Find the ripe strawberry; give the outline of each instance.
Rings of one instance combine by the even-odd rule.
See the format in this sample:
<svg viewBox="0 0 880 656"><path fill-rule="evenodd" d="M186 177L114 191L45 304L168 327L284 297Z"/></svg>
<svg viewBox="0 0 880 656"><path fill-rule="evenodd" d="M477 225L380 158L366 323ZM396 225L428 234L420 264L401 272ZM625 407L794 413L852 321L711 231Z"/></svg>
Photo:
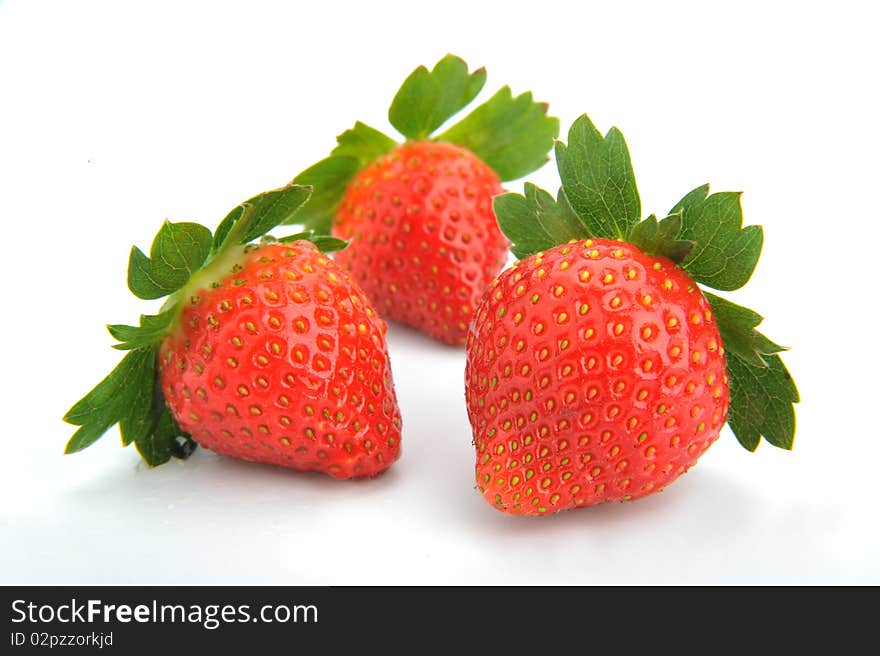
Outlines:
<svg viewBox="0 0 880 656"><path fill-rule="evenodd" d="M317 249L316 244L329 250L345 244L339 240L296 235L287 243L247 244L285 218L307 198L307 190L296 185L260 195L235 209L214 235L197 224L165 224L154 242L150 258L133 248L128 285L142 299L171 294L161 314L142 318L140 327L111 326L111 332L130 353L117 369L68 413L66 420L82 426L68 446L68 453L87 447L113 424L119 421L124 443L134 442L149 464L160 464L172 456L186 457L195 443L234 458L322 472L337 478L372 476L386 469L400 455L400 421L385 341L386 326L363 292L337 264ZM182 268L190 274L174 277Z"/></svg>
<svg viewBox="0 0 880 656"><path fill-rule="evenodd" d="M223 455L306 470L322 471L338 478L375 475L396 460L399 454L400 424L384 337L387 327L371 308L367 298L338 266L306 240L244 248L224 277L196 288L181 312L178 329L167 334L160 347L159 364L162 389L169 407L181 428L201 445Z"/></svg>
<svg viewBox="0 0 880 656"><path fill-rule="evenodd" d="M700 290L698 282L729 291L742 286L749 278L760 255L762 230L754 226L743 229L738 194L709 194L707 185L690 193L660 223L652 216L639 222L640 204L625 143L616 129L603 138L585 115L572 126L568 145L558 144L556 154L563 186L557 199L527 183L525 196L507 194L494 201L498 220L521 260L494 281L479 306L467 342L466 399L477 454L476 475L478 489L497 509L513 514L540 514L615 500L633 500L660 490L687 471L716 439L727 420L744 446L754 451L762 435L775 446L792 448L797 391L777 353L783 349L753 329L762 320L758 314Z"/></svg>
<svg viewBox="0 0 880 656"><path fill-rule="evenodd" d="M430 72L422 66L412 73L396 95L389 112L390 122L409 140L402 145L362 123L340 135L332 155L298 175L294 182L313 185L317 193L293 219L309 228L351 240L351 246L337 258L355 277L385 316L410 325L439 340L454 344L463 344L475 305L489 282L504 266L508 243L499 230L491 209L492 198L502 192L501 181L521 177L541 166L558 132L558 120L546 116L547 105L533 102L529 93L514 98L507 86L455 126L431 140L431 134L478 95L486 79L482 69L470 74L464 61L450 55L441 60Z"/></svg>
<svg viewBox="0 0 880 656"><path fill-rule="evenodd" d="M434 338L453 343L463 342L475 306L487 286L506 262L508 243L498 227L491 206L492 197L502 192L498 175L469 151L456 145L426 141L404 143L359 171L349 185L337 211L333 234L354 244L336 256L337 261L349 270L385 316L419 328Z"/></svg>
<svg viewBox="0 0 880 656"><path fill-rule="evenodd" d="M729 392L721 338L708 304L691 279L669 259L650 256L629 244L597 238L561 245L522 260L501 275L480 307L468 342L467 403L478 453L477 482L485 496L503 509L528 514L613 500L636 499L666 485L692 466L718 436L728 414Z"/></svg>

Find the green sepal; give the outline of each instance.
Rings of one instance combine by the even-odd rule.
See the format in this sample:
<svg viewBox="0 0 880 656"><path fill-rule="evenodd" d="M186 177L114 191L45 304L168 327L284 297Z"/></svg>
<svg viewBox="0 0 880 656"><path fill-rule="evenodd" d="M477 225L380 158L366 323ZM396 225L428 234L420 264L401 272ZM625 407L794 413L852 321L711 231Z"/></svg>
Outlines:
<svg viewBox="0 0 880 656"><path fill-rule="evenodd" d="M120 342L112 347L121 350L128 350L149 347L159 343L164 336L172 320L176 314L177 309L173 308L157 315L141 315L139 326L132 326L119 324L106 326L112 336Z"/></svg>
<svg viewBox="0 0 880 656"><path fill-rule="evenodd" d="M437 140L453 143L468 149L497 173L502 181L513 180L524 176L540 168L548 160L548 154L559 131L560 126L558 118L547 116L548 104L535 102L530 91L514 97L509 86L504 86L488 101L474 109L469 115L440 135Z"/></svg>
<svg viewBox="0 0 880 656"><path fill-rule="evenodd" d="M640 223L640 203L627 147L621 134L614 128L603 138L585 115L573 123L568 136L568 144L557 143L556 156L563 187L557 203L549 204L550 195L526 184L525 195L505 194L495 198L494 208L502 231L513 243L513 254L522 258L571 240L574 226L562 202L565 197L572 212L585 224L585 232L595 237L628 241L653 254L667 257L685 269L697 282L721 290L734 290L745 284L751 276L761 252L763 233L759 226L744 227L739 193L710 194L708 185L701 186L686 195L661 222L653 214ZM792 449L795 431L794 403L800 401L796 386L778 353L786 349L756 330L762 321L760 314L709 293L704 294L711 305L727 357L727 368L731 397L728 422L740 443L753 452L763 438L776 447Z"/></svg>
<svg viewBox="0 0 880 656"><path fill-rule="evenodd" d="M762 316L752 310L736 304L708 292L703 293L711 307L726 351L734 354L750 366L759 367L767 367L766 356L786 351L787 347L780 346L755 329L763 320Z"/></svg>
<svg viewBox="0 0 880 656"><path fill-rule="evenodd" d="M309 199L312 189L308 186L292 183L284 187L259 194L242 203L231 211L218 227L213 240L215 250L220 250L223 246L246 244L262 236L279 225L290 222L302 205Z"/></svg>
<svg viewBox="0 0 880 656"><path fill-rule="evenodd" d="M466 147L497 173L503 181L519 178L543 165L559 131L559 119L547 116L547 104L534 101L530 92L513 97L509 87L504 87L465 118L434 139ZM389 110L390 123L408 139L426 139L477 96L485 83L486 73L482 68L469 73L467 65L459 56L447 55L430 70L422 65L410 74L396 95ZM337 145L329 156L297 175L293 182L314 187L314 194L289 222L321 234L329 234L340 201L352 179L358 171L394 149L398 144L384 133L357 121L353 127L337 136Z"/></svg>
<svg viewBox="0 0 880 656"><path fill-rule="evenodd" d="M497 196L493 201L494 209L500 228L511 242L511 250L519 260L562 243L575 239L582 239L591 237L588 229L571 207L562 188L555 199L548 192L530 183L524 183L524 195L508 193Z"/></svg>
<svg viewBox="0 0 880 656"><path fill-rule="evenodd" d="M753 272L760 256L763 243L762 227L753 225L743 228L743 217L739 192L722 192L708 195L710 185L706 184L688 193L669 213L682 213L682 238L696 242L696 246L682 265L696 281L712 288L727 291L737 290L746 284Z"/></svg>
<svg viewBox="0 0 880 656"><path fill-rule="evenodd" d="M383 133L359 121L357 121L354 127L337 136L337 145L331 153L332 156L351 157L357 159L360 167L364 166L384 155L391 151L398 143Z"/></svg>
<svg viewBox="0 0 880 656"><path fill-rule="evenodd" d="M799 402L799 395L793 379L778 355L764 356L764 366L758 366L747 362L730 351L727 358L727 366L731 396L728 423L741 445L750 451L756 449L762 437L773 446L789 450L793 447L796 424L793 404Z"/></svg>
<svg viewBox="0 0 880 656"><path fill-rule="evenodd" d="M179 291L199 269L219 257L227 249L251 242L290 218L308 198L311 190L308 186L291 185L257 195L234 208L220 224L214 234L199 224L165 222L154 240L149 258L135 247L132 251L129 268L129 286L136 295L142 298L169 296L159 314L141 316L138 326L119 324L108 326L108 330L120 342L114 347L128 352L114 370L68 411L63 420L79 427L66 445L65 453L74 453L90 446L113 426L119 424L123 445L133 444L150 466L162 464L172 457L184 458L193 452L196 443L181 430L169 412L159 386L156 362L161 341L178 316ZM329 249L338 246L325 239L321 244Z"/></svg>
<svg viewBox="0 0 880 656"><path fill-rule="evenodd" d="M232 228L241 217L245 210L245 204L240 204L231 210L221 222L213 233L211 253L217 253L225 242Z"/></svg>
<svg viewBox="0 0 880 656"><path fill-rule="evenodd" d="M157 421L157 416L154 408L155 394L157 383L156 363L159 346L155 345L143 350L145 359L139 373L133 379L127 392L129 397L119 421L120 434L123 445L127 446L133 442L142 442L148 439ZM164 410L164 398L161 404Z"/></svg>
<svg viewBox="0 0 880 656"><path fill-rule="evenodd" d="M64 421L80 427L69 441L65 449L65 453L74 453L88 447L125 416L133 392L139 379L147 372L152 373L155 351L151 349L133 351L126 355L116 368L65 414Z"/></svg>
<svg viewBox="0 0 880 656"><path fill-rule="evenodd" d="M129 260L128 273L128 287L139 298L148 300L160 298L176 291L185 285L194 271L198 270L208 257L212 243L212 233L205 227L195 223L173 223L165 221L154 239L148 257L136 247L132 247Z"/></svg>
<svg viewBox="0 0 880 656"><path fill-rule="evenodd" d="M170 436L157 430L164 414L169 414L161 393L157 390L156 369L157 346L131 350L113 371L67 412L63 421L80 427L66 445L65 453L74 453L83 450L95 442L115 424L119 424L122 441L126 445L135 442L139 450L150 465L157 465L167 461L171 456L182 457L185 449L178 449L177 454L169 452L162 445L168 442ZM176 438L190 439L177 428Z"/></svg>
<svg viewBox="0 0 880 656"><path fill-rule="evenodd" d="M318 233L328 234L339 202L348 184L362 166L357 156L334 155L324 159L302 172L294 178L294 183L312 186L314 191L310 199L291 218L288 223L301 225Z"/></svg>
<svg viewBox="0 0 880 656"><path fill-rule="evenodd" d="M668 216L658 222L655 215L651 215L634 226L629 236L629 241L647 253L668 258L677 264L681 264L696 245L693 241L679 239L682 223L681 213L676 213Z"/></svg>
<svg viewBox="0 0 880 656"><path fill-rule="evenodd" d="M306 231L283 237L276 240L281 243L290 243L295 241L304 240L309 241L315 245L319 251L326 253L335 252L343 249L350 245L348 241L338 238L326 235L317 234L311 231Z"/></svg>
<svg viewBox="0 0 880 656"><path fill-rule="evenodd" d="M568 134L568 143L557 142L555 152L562 185L572 207L583 220L593 235L598 238L625 239L641 217L640 199L626 143L620 131L613 127L604 138L585 113L573 123Z"/></svg>
<svg viewBox="0 0 880 656"><path fill-rule="evenodd" d="M167 463L171 458L186 459L196 450L197 444L190 436L183 432L165 405L161 392L158 387L154 393L155 421L150 432L138 436L134 441L136 449L143 459L152 467Z"/></svg>
<svg viewBox="0 0 880 656"><path fill-rule="evenodd" d="M467 64L458 57L450 54L441 59L430 72L425 66L420 66L412 72L400 88L392 102L388 115L390 123L402 134L409 139L422 139L427 137L473 100L485 84L486 72L482 67L472 73L468 72Z"/></svg>
<svg viewBox="0 0 880 656"><path fill-rule="evenodd" d="M758 313L710 293L703 292L711 307L725 349L730 390L730 405L728 423L742 446L751 451L756 449L762 436L772 445L785 449L792 449L795 430L795 416L793 404L799 401L797 388L778 353L787 350L754 329L764 320Z"/></svg>

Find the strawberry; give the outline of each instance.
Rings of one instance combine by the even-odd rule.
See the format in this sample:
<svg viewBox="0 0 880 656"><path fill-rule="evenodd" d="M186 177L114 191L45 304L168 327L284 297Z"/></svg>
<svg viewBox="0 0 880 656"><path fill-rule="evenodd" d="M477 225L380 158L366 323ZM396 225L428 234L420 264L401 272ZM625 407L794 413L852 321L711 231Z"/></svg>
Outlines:
<svg viewBox="0 0 880 656"><path fill-rule="evenodd" d="M310 229L350 240L351 245L336 258L353 275L386 317L406 323L443 342L463 344L476 302L506 262L508 242L500 232L492 212L492 198L502 192L501 181L521 177L543 165L558 131L558 119L546 116L547 105L534 102L529 92L514 98L507 86L461 121L432 139L439 127L474 99L486 82L483 68L471 73L463 60L448 54L431 71L418 67L401 86L388 111L391 124L408 139L403 145L361 122L337 137L338 144L329 157L299 174L293 182L315 186L315 195L292 219Z"/></svg>
<svg viewBox="0 0 880 656"><path fill-rule="evenodd" d="M738 193L708 194L707 184L686 195L661 222L653 215L640 221L640 203L625 141L615 128L603 137L585 115L570 128L568 144L558 143L555 153L563 185L557 197L527 183L524 195L506 194L495 199L494 210L520 261L495 279L479 305L467 340L466 399L476 450L476 486L491 505L510 514L537 515L610 501L635 499L657 492L689 470L729 424L742 445L754 451L762 436L775 447L792 448L797 390L778 354L783 349L754 329L762 321L759 314L700 289L700 284L729 291L745 285L756 265L763 241L761 227L743 227Z"/></svg>
<svg viewBox="0 0 880 656"><path fill-rule="evenodd" d="M372 476L388 468L399 456L401 426L385 341L386 326L356 282L323 252L345 246L339 239L299 234L278 242L265 238L260 244L249 243L288 217L308 197L308 188L293 185L252 198L232 211L214 234L195 223L165 223L154 241L150 258L134 247L129 264L129 287L139 298L169 298L159 315L143 316L139 326L110 326L110 333L120 341L115 347L130 351L113 373L71 409L64 420L81 426L67 446L68 454L86 448L117 422L125 445L133 442L150 466L190 454L196 443L228 457L326 473L337 478Z"/></svg>
<svg viewBox="0 0 880 656"><path fill-rule="evenodd" d="M463 342L475 306L485 289L507 261L508 242L497 226L491 206L491 198L502 192L498 175L468 150L451 144L421 141L406 143L369 164L356 174L342 199L333 229L334 234L357 245L337 254L337 261L349 270L386 316L419 328L436 339L452 342Z"/></svg>

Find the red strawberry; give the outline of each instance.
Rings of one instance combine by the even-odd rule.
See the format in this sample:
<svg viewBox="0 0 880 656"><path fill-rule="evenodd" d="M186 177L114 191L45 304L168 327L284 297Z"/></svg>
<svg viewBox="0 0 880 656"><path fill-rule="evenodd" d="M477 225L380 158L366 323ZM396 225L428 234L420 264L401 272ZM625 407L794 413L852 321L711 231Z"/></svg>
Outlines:
<svg viewBox="0 0 880 656"><path fill-rule="evenodd" d="M669 259L650 256L628 243L599 239L561 245L523 260L500 276L480 307L468 342L467 403L478 454L477 485L489 501L513 513L532 514L613 500L634 499L660 489L689 469L718 436L727 416L729 392L721 338L708 304L693 281Z"/></svg>
<svg viewBox="0 0 880 656"><path fill-rule="evenodd" d="M495 199L496 214L520 261L494 281L478 308L467 342L466 399L477 455L477 487L494 507L512 514L541 514L614 500L632 500L660 490L694 465L728 421L743 445L753 450L763 436L775 446L791 448L794 431L793 402L797 401L797 390L777 354L782 348L754 330L762 318L755 313L699 289L698 282L730 291L747 282L761 252L761 228L743 227L738 194L709 194L706 186L689 193L661 223L652 216L639 223L640 204L625 143L616 129L603 138L585 116L572 125L568 145L558 144L556 154L563 186L557 199L529 184L524 196L508 194Z"/></svg>
<svg viewBox="0 0 880 656"><path fill-rule="evenodd" d="M235 458L327 473L337 478L373 476L396 461L400 448L400 421L385 341L386 326L362 291L337 264L299 234L287 243L246 244L290 215L308 197L306 188L292 186L253 198L229 215L215 235L196 224L165 224L153 244L150 258L133 248L128 285L142 299L171 295L160 315L142 317L140 326L111 326L111 332L130 353L114 372L70 411L65 420L82 426L68 446L68 453L85 448L118 421L125 444L133 441L150 465L188 455L194 443ZM337 248L344 243L330 238L314 238L319 247Z"/></svg>
<svg viewBox="0 0 880 656"><path fill-rule="evenodd" d="M498 175L466 149L450 144L421 141L401 145L359 171L349 185L337 211L332 233L351 242L353 246L337 254L337 261L349 270L385 316L419 328L434 338L453 343L463 342L476 304L487 286L506 262L508 243L498 227L491 206L492 197L502 192Z"/></svg>
<svg viewBox="0 0 880 656"><path fill-rule="evenodd" d="M520 177L542 166L558 130L558 120L546 116L547 105L533 102L530 93L514 98L507 86L461 121L432 140L430 135L477 96L486 79L482 69L470 74L464 61L450 55L441 60L431 72L421 66L405 81L390 107L389 121L409 140L401 146L380 132L361 123L338 137L338 145L330 157L301 173L294 182L313 185L317 193L293 220L320 232L328 232L351 240L351 246L337 260L351 272L384 315L412 326L443 342L463 344L475 304L484 290L506 262L507 241L499 231L491 207L493 197L502 192L501 181Z"/></svg>
<svg viewBox="0 0 880 656"><path fill-rule="evenodd" d="M400 422L384 337L387 328L366 297L341 269L306 240L290 243L247 247L221 276L192 290L181 312L178 329L165 336L159 351L161 383L169 408L183 431L204 447L230 457L328 473L337 478L375 475L389 466L399 456Z"/></svg>

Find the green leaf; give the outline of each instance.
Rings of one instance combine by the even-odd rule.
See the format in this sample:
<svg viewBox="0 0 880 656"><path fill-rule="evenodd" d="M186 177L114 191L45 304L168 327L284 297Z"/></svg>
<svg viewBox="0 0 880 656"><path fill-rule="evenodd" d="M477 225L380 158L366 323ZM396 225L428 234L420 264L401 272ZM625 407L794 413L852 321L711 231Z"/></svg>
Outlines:
<svg viewBox="0 0 880 656"><path fill-rule="evenodd" d="M128 284L131 291L141 299L156 299L172 293L186 284L193 272L199 269L211 251L212 237L210 231L203 226L193 223L173 223L165 221L156 236L151 247L149 258L136 247L132 249L129 261Z"/></svg>
<svg viewBox="0 0 880 656"><path fill-rule="evenodd" d="M493 201L493 207L500 228L511 243L510 249L519 260L544 250L551 248L556 245L537 220L537 209L531 201L522 195L511 192L496 196Z"/></svg>
<svg viewBox="0 0 880 656"><path fill-rule="evenodd" d="M120 350L128 350L148 347L158 344L164 336L172 320L176 314L176 308L172 308L157 315L140 315L140 326L118 325L108 325L107 327L112 336L120 342L113 347Z"/></svg>
<svg viewBox="0 0 880 656"><path fill-rule="evenodd" d="M145 379L152 383L154 372L155 349L133 350L126 355L116 368L93 389L70 409L64 417L64 421L80 427L68 443L65 452L73 453L88 447L104 434L107 430L127 416L128 409L137 393L137 386Z"/></svg>
<svg viewBox="0 0 880 656"><path fill-rule="evenodd" d="M389 110L389 121L401 134L411 139L425 139L450 118L473 100L485 84L486 74L483 68L469 74L467 64L461 59L452 55L447 55L434 66L430 73L425 66L418 67L406 80L396 95Z"/></svg>
<svg viewBox="0 0 880 656"><path fill-rule="evenodd" d="M591 236L586 227L570 206L562 188L556 200L547 192L530 183L525 183L524 195L508 193L497 196L494 200L494 210L501 230L511 242L511 250L517 258L521 259L571 240L587 238Z"/></svg>
<svg viewBox="0 0 880 656"><path fill-rule="evenodd" d="M190 436L184 433L164 404L164 400L159 392L161 407L155 416L155 422L149 433L142 434L134 440L136 448L143 459L152 467L158 466L165 463L173 457L181 459L185 459L189 457L197 446Z"/></svg>
<svg viewBox="0 0 880 656"><path fill-rule="evenodd" d="M192 451L194 442L180 430L169 413L158 382L156 367L158 346L130 350L117 367L92 390L72 407L64 417L64 421L80 427L66 445L65 453L74 453L89 447L118 422L124 446L134 442L138 450L150 465L162 464L172 457L186 458Z"/></svg>
<svg viewBox="0 0 880 656"><path fill-rule="evenodd" d="M794 382L778 354L785 349L754 329L764 320L758 313L710 293L704 294L712 309L726 352L731 398L728 422L740 443L748 450L755 451L762 436L772 445L786 449L792 449L795 431L795 415L793 405L800 399Z"/></svg>
<svg viewBox="0 0 880 656"><path fill-rule="evenodd" d="M232 228L241 217L245 210L244 204L240 204L231 210L218 226L214 233L212 244L212 253L218 252L225 242Z"/></svg>
<svg viewBox="0 0 880 656"><path fill-rule="evenodd" d="M679 239L682 221L680 212L666 217L659 222L653 214L634 226L628 240L645 252L651 254L668 258L677 264L683 262L694 246L694 242Z"/></svg>
<svg viewBox="0 0 880 656"><path fill-rule="evenodd" d="M326 158L302 172L294 179L294 183L313 186L313 194L308 200L287 223L299 224L318 233L328 234L339 202L348 184L361 167L360 161L354 157L337 155Z"/></svg>
<svg viewBox="0 0 880 656"><path fill-rule="evenodd" d="M799 402L799 394L792 378L778 354L765 356L766 365L760 366L748 363L732 352L728 352L727 362L731 399L728 423L742 446L753 452L763 436L773 446L785 449L792 449L796 425L793 404Z"/></svg>
<svg viewBox="0 0 880 656"><path fill-rule="evenodd" d="M156 363L158 347L145 349L144 353L150 355L146 359L140 374L134 379L128 392L129 396L127 404L119 421L120 434L122 439L123 445L127 446L134 441L142 441L148 438L156 423L156 415L153 411L154 397L157 388Z"/></svg>
<svg viewBox="0 0 880 656"><path fill-rule="evenodd" d="M589 238L591 235L587 227L571 207L563 189L559 189L556 200L551 194L531 183L525 183L524 187L526 196L536 209L536 219L546 233L558 244L573 240Z"/></svg>
<svg viewBox="0 0 880 656"><path fill-rule="evenodd" d="M547 116L547 104L533 101L532 93L524 93L514 98L509 87L505 86L485 103L477 107L471 114L439 136L439 140L457 144L470 150L489 166L505 181L520 178L540 168L548 160L548 153L553 146L553 140L559 135L559 119Z"/></svg>
<svg viewBox="0 0 880 656"><path fill-rule="evenodd" d="M639 221L641 214L640 201L628 150L623 135L613 127L604 138L585 114L574 122L569 131L567 144L556 142L556 159L563 188L573 208L584 221L595 237L613 239L625 239L634 225Z"/></svg>
<svg viewBox="0 0 880 656"><path fill-rule="evenodd" d="M288 243L300 240L306 240L311 242L317 247L319 251L326 253L342 250L348 246L349 242L345 240L325 235L318 235L311 231L307 231L287 236L277 239L282 243Z"/></svg>
<svg viewBox="0 0 880 656"><path fill-rule="evenodd" d="M243 209L233 221L222 243L246 244L264 235L277 226L292 220L297 211L308 199L311 193L310 187L292 183L284 187L266 192L253 197L241 204ZM229 216L221 224L220 228L223 228Z"/></svg>
<svg viewBox="0 0 880 656"><path fill-rule="evenodd" d="M391 151L397 144L394 140L377 130L359 121L357 121L354 127L337 136L337 146L330 155L336 156L351 157L357 159L361 167L366 165Z"/></svg>
<svg viewBox="0 0 880 656"><path fill-rule="evenodd" d="M713 288L728 291L740 288L749 280L760 256L763 242L763 232L761 226L748 226L744 228L739 192L724 192L708 195L709 185L703 185L686 195L670 212L682 212L682 238L693 241L696 245L683 266L696 281Z"/></svg>
<svg viewBox="0 0 880 656"><path fill-rule="evenodd" d="M788 349L777 344L759 332L755 328L763 321L763 317L754 311L731 302L708 292L703 293L711 307L726 351L735 354L748 365L756 367L767 367L765 356L784 351Z"/></svg>

